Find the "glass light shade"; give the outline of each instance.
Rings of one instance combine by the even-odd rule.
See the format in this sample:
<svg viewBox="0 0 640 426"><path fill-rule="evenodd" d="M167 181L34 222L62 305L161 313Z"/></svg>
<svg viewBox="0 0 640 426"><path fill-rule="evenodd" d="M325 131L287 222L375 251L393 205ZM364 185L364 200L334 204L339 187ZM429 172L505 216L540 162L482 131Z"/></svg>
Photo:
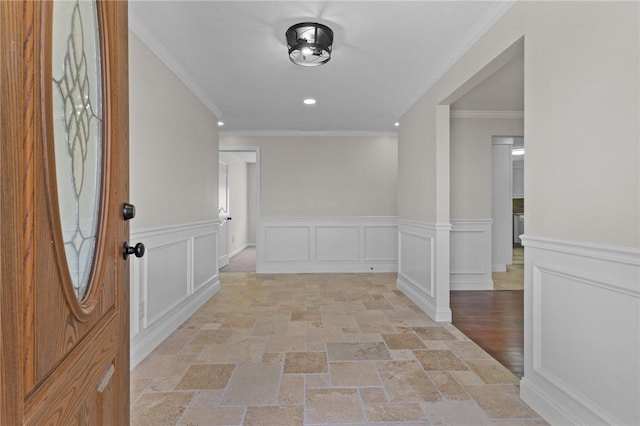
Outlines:
<svg viewBox="0 0 640 426"><path fill-rule="evenodd" d="M327 63L331 57L333 38L333 31L327 26L317 23L299 23L291 27L286 31L286 35L289 57L292 62L297 65L310 67L317 66Z"/></svg>

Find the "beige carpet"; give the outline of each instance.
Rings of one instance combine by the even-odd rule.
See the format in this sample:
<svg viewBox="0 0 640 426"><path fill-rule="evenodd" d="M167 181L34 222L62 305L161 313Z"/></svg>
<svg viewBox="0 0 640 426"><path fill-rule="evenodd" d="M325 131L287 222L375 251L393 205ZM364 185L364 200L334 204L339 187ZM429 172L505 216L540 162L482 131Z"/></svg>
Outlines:
<svg viewBox="0 0 640 426"><path fill-rule="evenodd" d="M220 272L227 273L252 273L256 272L256 247L247 247L239 253L230 258L229 264L224 267L220 269Z"/></svg>

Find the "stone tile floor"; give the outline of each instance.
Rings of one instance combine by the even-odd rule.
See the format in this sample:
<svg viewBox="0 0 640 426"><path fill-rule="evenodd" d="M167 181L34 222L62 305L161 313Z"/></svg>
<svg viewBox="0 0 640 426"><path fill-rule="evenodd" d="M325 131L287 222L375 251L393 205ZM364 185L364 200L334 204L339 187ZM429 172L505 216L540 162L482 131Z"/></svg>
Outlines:
<svg viewBox="0 0 640 426"><path fill-rule="evenodd" d="M395 287L395 274L332 274L264 275L234 273L221 275L222 289L131 372L131 422L132 426L192 425L267 425L271 426L328 424L445 425L546 425L519 397L518 379L450 324L435 323Z"/></svg>

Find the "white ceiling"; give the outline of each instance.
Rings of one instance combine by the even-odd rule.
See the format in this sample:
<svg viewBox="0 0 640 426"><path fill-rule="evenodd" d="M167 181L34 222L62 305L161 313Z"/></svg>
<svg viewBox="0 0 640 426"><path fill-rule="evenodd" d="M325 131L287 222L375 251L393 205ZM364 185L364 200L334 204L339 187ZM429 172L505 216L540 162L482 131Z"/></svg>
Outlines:
<svg viewBox="0 0 640 426"><path fill-rule="evenodd" d="M511 6L511 1L470 1L222 1L132 1L129 6L131 27L225 123L223 130L239 131L336 132L393 132L395 122L484 31ZM289 61L284 34L289 26L302 21L316 21L331 27L335 34L332 60L326 65L310 68L296 66ZM469 99L470 105L460 103L460 109L476 109L479 99ZM317 98L317 105L303 106L302 100L308 97ZM497 106L483 109L501 110Z"/></svg>

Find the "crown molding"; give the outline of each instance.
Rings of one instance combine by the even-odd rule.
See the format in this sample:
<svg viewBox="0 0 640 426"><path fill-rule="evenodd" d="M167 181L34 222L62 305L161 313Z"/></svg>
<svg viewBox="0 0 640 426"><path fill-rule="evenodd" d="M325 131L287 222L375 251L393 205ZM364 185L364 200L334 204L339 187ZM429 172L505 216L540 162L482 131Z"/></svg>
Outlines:
<svg viewBox="0 0 640 426"><path fill-rule="evenodd" d="M450 113L451 118L472 118L491 119L495 118L512 119L524 119L524 111L491 111L469 110L451 110Z"/></svg>
<svg viewBox="0 0 640 426"><path fill-rule="evenodd" d="M487 11L470 29L467 36L460 42L457 49L453 49L451 53L441 61L439 68L434 73L432 78L427 80L419 89L415 91L415 95L404 103L400 109L402 116L415 104L420 100L437 81L441 79L448 70L488 31L516 2L516 0L500 0L493 3Z"/></svg>
<svg viewBox="0 0 640 426"><path fill-rule="evenodd" d="M306 131L284 130L251 130L227 131L219 130L219 136L236 136L259 137L298 137L303 136L326 137L397 137L397 132L391 132L359 131Z"/></svg>
<svg viewBox="0 0 640 426"><path fill-rule="evenodd" d="M152 33L134 13L130 10L128 19L129 30L133 32L177 77L210 111L214 113L219 120L223 118L221 110L212 102L201 94L205 93L200 86L190 77L188 72L183 68L163 46Z"/></svg>

